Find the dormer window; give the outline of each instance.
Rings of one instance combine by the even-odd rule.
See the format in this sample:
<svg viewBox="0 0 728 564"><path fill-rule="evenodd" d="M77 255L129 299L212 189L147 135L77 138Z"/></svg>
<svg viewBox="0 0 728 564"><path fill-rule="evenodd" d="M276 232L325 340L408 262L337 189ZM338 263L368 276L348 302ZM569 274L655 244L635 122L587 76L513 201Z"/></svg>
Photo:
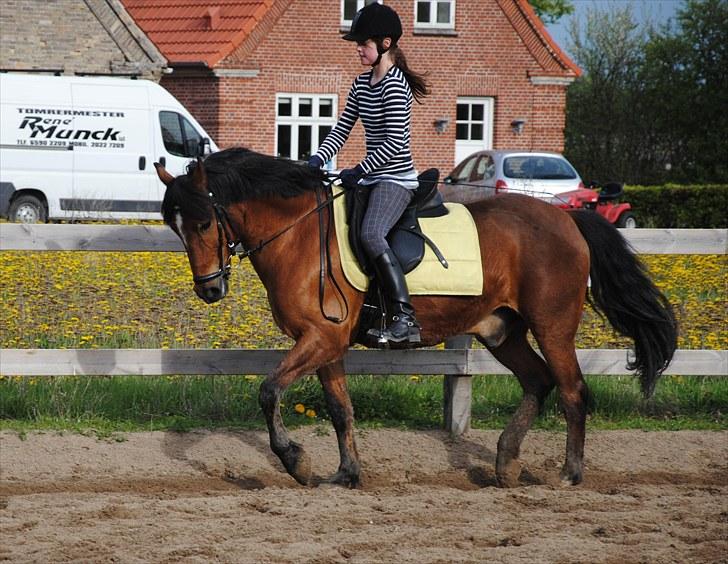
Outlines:
<svg viewBox="0 0 728 564"><path fill-rule="evenodd" d="M415 0L415 30L453 30L455 26L455 0Z"/></svg>

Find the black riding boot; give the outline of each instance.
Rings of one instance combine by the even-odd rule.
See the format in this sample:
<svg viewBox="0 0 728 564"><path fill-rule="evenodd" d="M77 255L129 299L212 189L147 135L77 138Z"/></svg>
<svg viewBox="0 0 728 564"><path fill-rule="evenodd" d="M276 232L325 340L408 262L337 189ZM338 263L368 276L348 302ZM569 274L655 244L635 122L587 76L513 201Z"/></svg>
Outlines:
<svg viewBox="0 0 728 564"><path fill-rule="evenodd" d="M414 316L414 310L410 302L410 298L403 271L394 253L389 249L375 259L374 264L377 277L387 298L393 304L392 320L388 327L381 333L375 329L369 330L368 334L377 337L380 342L420 342L420 327Z"/></svg>

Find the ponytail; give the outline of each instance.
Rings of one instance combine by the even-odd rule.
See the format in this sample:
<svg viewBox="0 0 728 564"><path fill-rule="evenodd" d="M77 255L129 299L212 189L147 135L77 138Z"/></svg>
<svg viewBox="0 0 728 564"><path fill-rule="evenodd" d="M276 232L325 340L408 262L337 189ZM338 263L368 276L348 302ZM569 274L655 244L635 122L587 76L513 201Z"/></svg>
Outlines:
<svg viewBox="0 0 728 564"><path fill-rule="evenodd" d="M430 87L427 78L427 73L419 73L409 68L407 62L404 52L396 45L390 48L394 65L400 69L409 85L415 99L418 103L422 103L422 99L426 96L430 94ZM380 49L381 49L381 39L374 39Z"/></svg>

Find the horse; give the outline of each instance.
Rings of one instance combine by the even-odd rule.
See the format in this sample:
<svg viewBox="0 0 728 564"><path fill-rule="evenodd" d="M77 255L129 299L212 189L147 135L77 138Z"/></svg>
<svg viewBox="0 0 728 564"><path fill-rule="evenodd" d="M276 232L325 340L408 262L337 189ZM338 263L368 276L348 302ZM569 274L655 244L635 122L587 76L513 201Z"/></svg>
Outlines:
<svg viewBox="0 0 728 564"><path fill-rule="evenodd" d="M634 355L627 367L638 375L644 395L649 397L676 349L677 329L672 308L618 230L593 211L565 211L535 198L517 194L503 194L467 205L477 227L483 268L483 294L471 296L416 295L411 297L422 327L420 346L434 346L455 335L471 334L516 376L522 388L522 399L498 440L495 473L498 486L517 486L521 468L518 458L522 442L552 389L557 388L566 426L566 458L559 475L563 483L574 486L582 481L588 391L577 360L575 338L586 300L634 345ZM323 481L348 487L360 486L361 464L354 437L354 409L347 389L343 358L355 340L365 295L345 281L335 234L323 227L334 219L322 172L291 160L266 155L242 148L231 148L191 162L186 173L175 177L155 162L159 178L166 186L162 207L164 222L179 236L186 250L197 295L209 304L225 297L231 260L241 245L265 288L275 324L296 343L259 387L259 403L267 424L271 448L288 472L299 484L312 485L311 461L302 445L291 440L279 412L283 392L301 376L315 371L323 389L327 409L337 436L340 460L337 472ZM329 264L328 292L321 286L325 262ZM529 344L529 331L542 355ZM326 245L328 260L323 260Z"/></svg>

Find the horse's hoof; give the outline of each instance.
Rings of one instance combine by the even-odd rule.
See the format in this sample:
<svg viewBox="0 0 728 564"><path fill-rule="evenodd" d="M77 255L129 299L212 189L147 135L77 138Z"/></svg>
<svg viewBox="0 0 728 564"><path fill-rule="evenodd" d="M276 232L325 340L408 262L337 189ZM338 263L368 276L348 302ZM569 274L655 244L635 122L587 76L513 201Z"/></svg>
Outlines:
<svg viewBox="0 0 728 564"><path fill-rule="evenodd" d="M311 480L311 462L309 456L299 444L291 442L289 447L281 453L280 458L287 472L301 485L309 485Z"/></svg>
<svg viewBox="0 0 728 564"><path fill-rule="evenodd" d="M564 486L573 486L577 485L581 483L583 478L581 471L569 471L565 468L561 470L560 476L561 484Z"/></svg>
<svg viewBox="0 0 728 564"><path fill-rule="evenodd" d="M498 487L507 488L517 487L519 484L519 479L522 468L521 464L517 459L513 459L508 462L497 467L496 472L496 479Z"/></svg>
<svg viewBox="0 0 728 564"><path fill-rule="evenodd" d="M340 470L328 478L322 480L321 485L330 485L343 486L352 489L358 488L361 484L359 474L343 470Z"/></svg>

